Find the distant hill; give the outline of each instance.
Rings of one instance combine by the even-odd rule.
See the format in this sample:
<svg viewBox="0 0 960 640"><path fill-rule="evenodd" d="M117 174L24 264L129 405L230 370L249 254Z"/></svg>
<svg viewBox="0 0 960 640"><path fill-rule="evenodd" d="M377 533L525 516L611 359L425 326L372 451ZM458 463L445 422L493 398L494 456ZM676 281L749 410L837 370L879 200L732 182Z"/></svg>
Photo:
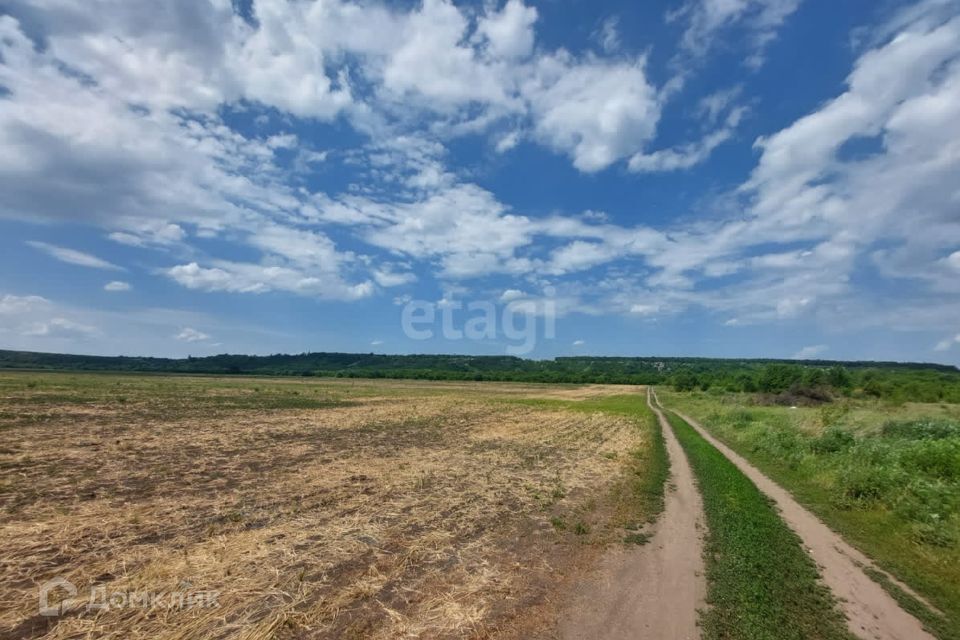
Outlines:
<svg viewBox="0 0 960 640"><path fill-rule="evenodd" d="M821 368L842 366L848 369L923 370L947 373L960 373L956 366L928 363L815 360L751 359L730 359L687 357L603 357L585 356L561 357L551 360L529 360L512 356L424 355L393 355L323 352L261 356L226 354L202 357L173 358L77 355L22 351L0 350L0 369L48 369L65 370L274 375L301 375L305 373L328 375L380 371L432 371L462 374L521 374L525 373L599 376L604 374L627 375L654 375L658 377L681 370L752 370L764 365L777 364Z"/></svg>
<svg viewBox="0 0 960 640"><path fill-rule="evenodd" d="M795 387L829 388L846 393L858 392L879 397L960 402L960 370L953 366L939 364L859 361L689 358L679 357L562 357L551 360L530 360L509 356L423 355L391 355L336 353L311 353L258 356L224 354L197 358L110 357L0 350L0 369L139 372L190 374L222 374L390 378L632 384L672 384L678 388L720 388L737 391L781 392Z"/></svg>

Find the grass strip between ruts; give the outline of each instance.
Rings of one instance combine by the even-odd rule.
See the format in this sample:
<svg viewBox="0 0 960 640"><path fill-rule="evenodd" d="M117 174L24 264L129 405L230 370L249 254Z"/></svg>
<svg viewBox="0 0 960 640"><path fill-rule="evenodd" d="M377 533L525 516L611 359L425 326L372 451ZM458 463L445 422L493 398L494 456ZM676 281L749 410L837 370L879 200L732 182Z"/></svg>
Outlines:
<svg viewBox="0 0 960 640"><path fill-rule="evenodd" d="M704 549L708 584L707 607L702 616L703 635L705 639L796 640L852 638L835 600L827 588L820 582L816 567L801 547L801 541L781 519L772 502L732 463L677 416L668 413L670 423L688 458L702 495L708 530Z"/></svg>

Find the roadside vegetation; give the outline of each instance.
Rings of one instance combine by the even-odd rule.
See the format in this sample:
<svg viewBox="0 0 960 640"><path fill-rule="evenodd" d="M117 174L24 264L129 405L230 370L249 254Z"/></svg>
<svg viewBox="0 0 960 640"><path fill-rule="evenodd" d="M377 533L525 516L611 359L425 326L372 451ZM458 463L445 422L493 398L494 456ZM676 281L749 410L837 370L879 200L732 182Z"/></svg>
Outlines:
<svg viewBox="0 0 960 640"><path fill-rule="evenodd" d="M702 614L703 637L708 640L721 639L768 640L852 639L843 616L828 589L819 581L817 568L801 547L801 542L782 520L771 501L732 463L677 416L668 413L670 422L691 464L702 495L708 531L704 550L708 579L707 608Z"/></svg>
<svg viewBox="0 0 960 640"><path fill-rule="evenodd" d="M663 402L694 417L719 438L777 481L835 530L926 599L942 615L888 582L880 580L894 596L941 638L960 638L960 409L946 404L898 404L868 400L840 400L817 407L781 407L757 405L758 397L744 394L682 393L664 391Z"/></svg>

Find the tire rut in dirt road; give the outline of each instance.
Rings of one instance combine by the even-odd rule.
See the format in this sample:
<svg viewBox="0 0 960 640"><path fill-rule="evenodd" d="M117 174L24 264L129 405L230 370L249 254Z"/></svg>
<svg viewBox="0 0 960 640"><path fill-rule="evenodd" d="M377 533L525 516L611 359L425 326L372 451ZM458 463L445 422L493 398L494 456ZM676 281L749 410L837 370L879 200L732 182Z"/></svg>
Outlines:
<svg viewBox="0 0 960 640"><path fill-rule="evenodd" d="M794 499L792 495L755 468L741 456L716 439L696 421L677 411L673 411L733 463L764 493L776 502L782 518L799 537L819 569L824 582L830 588L848 619L848 629L858 637L873 640L935 640L917 619L906 611L876 582L865 573L863 567L876 568L871 560L846 542ZM662 407L656 398L656 405Z"/></svg>
<svg viewBox="0 0 960 640"><path fill-rule="evenodd" d="M657 415L670 461L671 471L663 512L653 526L651 539L644 545L611 550L603 556L596 574L577 586L560 621L560 636L569 640L661 639L666 638L682 640L699 638L698 609L704 606L706 590L702 549L705 524L702 502L686 457L663 414L651 402L648 389L647 402Z"/></svg>

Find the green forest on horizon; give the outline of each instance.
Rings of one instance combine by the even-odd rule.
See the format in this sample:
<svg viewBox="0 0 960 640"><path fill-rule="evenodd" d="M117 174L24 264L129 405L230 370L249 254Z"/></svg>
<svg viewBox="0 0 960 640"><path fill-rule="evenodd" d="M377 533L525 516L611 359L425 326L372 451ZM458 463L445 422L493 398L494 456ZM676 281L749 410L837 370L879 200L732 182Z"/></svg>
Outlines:
<svg viewBox="0 0 960 640"><path fill-rule="evenodd" d="M513 356L399 355L331 353L280 354L263 356L225 354L205 357L171 358L76 355L0 350L0 369L242 375L424 379L437 380L541 382L552 383L653 384L670 385L679 390L711 390L768 394L785 403L818 403L842 396L883 398L895 401L940 402L960 403L960 371L955 366L938 364L858 361L694 358L690 357L561 357L551 360L528 360Z"/></svg>

